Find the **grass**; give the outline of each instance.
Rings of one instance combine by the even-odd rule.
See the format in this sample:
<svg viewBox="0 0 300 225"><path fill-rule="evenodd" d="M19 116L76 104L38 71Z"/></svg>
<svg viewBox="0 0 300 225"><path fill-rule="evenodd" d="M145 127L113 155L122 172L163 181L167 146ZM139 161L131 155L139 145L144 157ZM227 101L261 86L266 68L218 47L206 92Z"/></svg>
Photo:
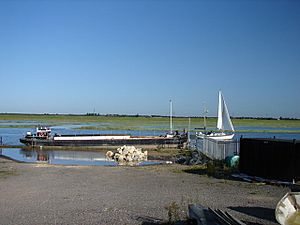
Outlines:
<svg viewBox="0 0 300 225"><path fill-rule="evenodd" d="M239 129L235 131L238 133L246 133L244 132L253 133L283 133L296 134L300 133L300 130L288 130L288 128L284 130L279 128L280 129L262 129L258 130L254 129Z"/></svg>
<svg viewBox="0 0 300 225"><path fill-rule="evenodd" d="M194 174L203 175L210 177L214 177L220 179L228 179L232 173L237 171L237 169L235 168L230 168L226 166L225 165L222 161L210 161L210 162L204 165L205 164L197 165L193 165L186 167L184 167L176 171L173 172L177 173L181 173L182 172Z"/></svg>
<svg viewBox="0 0 300 225"><path fill-rule="evenodd" d="M0 114L0 122L24 122L25 124L15 124L9 125L0 123L0 128L27 128L34 127L39 124L43 124L51 126L69 124L81 124L83 125L77 129L102 130L137 130L160 131L167 131L169 128L169 117L152 117L140 116L136 117L130 116L92 116L80 115L40 114ZM233 123L235 127L248 127L248 129L236 130L239 132L265 132L300 133L300 130L292 130L292 128L300 128L300 120L274 120L252 119L233 119ZM189 119L185 117L177 117L173 119L173 127L178 130L188 129ZM197 117L199 118L191 118L191 129L193 130L196 128L203 127L203 118ZM207 118L207 125L208 129L215 129L216 125L216 118ZM36 123L27 124L25 123L28 121L33 121ZM263 127L267 129L261 130L257 129L257 127ZM276 127L276 131L272 130ZM287 129L291 127L291 130Z"/></svg>
<svg viewBox="0 0 300 225"><path fill-rule="evenodd" d="M168 222L169 224L173 224L179 221L180 219L180 209L179 205L175 202L173 202L171 203L164 208L168 211Z"/></svg>
<svg viewBox="0 0 300 225"><path fill-rule="evenodd" d="M13 175L16 175L15 171L3 170L2 168L0 171L0 179L3 179Z"/></svg>
<svg viewBox="0 0 300 225"><path fill-rule="evenodd" d="M10 176L17 175L16 171L10 168L8 164L7 166L7 162L5 161L0 160L0 179L4 179Z"/></svg>

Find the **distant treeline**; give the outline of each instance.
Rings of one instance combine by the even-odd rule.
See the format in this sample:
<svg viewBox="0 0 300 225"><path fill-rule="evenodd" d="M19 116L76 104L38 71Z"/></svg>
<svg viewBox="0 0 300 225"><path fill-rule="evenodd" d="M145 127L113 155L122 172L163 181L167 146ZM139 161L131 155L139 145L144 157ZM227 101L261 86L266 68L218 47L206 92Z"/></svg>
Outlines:
<svg viewBox="0 0 300 225"><path fill-rule="evenodd" d="M59 116L90 116L109 117L135 117L154 118L167 118L170 116L168 115L162 115L154 114L150 115L136 114L107 114L93 113L79 114L51 113L4 113L0 113L0 115L40 115ZM281 117L277 118L271 117L230 117L233 119L239 119L244 120L242 119L259 120L300 120L299 118ZM204 118L201 116L174 116L173 114L173 118ZM208 116L207 118L217 118L212 116L213 117Z"/></svg>
<svg viewBox="0 0 300 225"><path fill-rule="evenodd" d="M87 116L100 116L119 117L159 117L163 118L165 117L169 117L169 115L161 115L155 114L151 115L147 115L133 114L135 115L129 114L109 114L91 113L86 113ZM298 118L282 117L277 118L269 117L230 117L233 119L247 119L266 120L299 120ZM204 118L200 116L175 116L173 115L174 118ZM216 117L206 117L209 118L218 118Z"/></svg>

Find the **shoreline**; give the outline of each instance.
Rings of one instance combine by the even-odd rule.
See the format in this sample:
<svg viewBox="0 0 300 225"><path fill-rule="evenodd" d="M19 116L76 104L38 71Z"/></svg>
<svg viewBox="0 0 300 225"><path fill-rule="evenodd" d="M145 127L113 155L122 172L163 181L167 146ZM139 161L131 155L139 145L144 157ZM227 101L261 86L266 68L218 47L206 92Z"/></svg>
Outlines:
<svg viewBox="0 0 300 225"><path fill-rule="evenodd" d="M69 166L17 163L0 157L0 195L1 201L6 203L0 205L0 217L3 224L82 224L167 224L170 206L176 206L182 224L187 224L186 218L187 206L192 203L201 204L207 207L223 209L239 219L249 224L268 224L273 225L277 224L275 218L275 208L277 203L288 190L288 187L266 185L246 182L229 179L222 179L212 176L197 174L188 171L189 166L175 164L171 165L161 165L138 167L121 166L117 167L82 166Z"/></svg>

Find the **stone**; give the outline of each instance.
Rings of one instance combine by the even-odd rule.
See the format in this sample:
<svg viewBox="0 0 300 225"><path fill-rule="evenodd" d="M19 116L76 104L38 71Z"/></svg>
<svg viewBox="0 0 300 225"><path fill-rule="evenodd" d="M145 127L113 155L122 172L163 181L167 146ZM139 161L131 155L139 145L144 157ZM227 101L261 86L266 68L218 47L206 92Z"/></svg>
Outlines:
<svg viewBox="0 0 300 225"><path fill-rule="evenodd" d="M106 154L106 157L111 158L115 155L114 154L112 151L108 151Z"/></svg>
<svg viewBox="0 0 300 225"><path fill-rule="evenodd" d="M117 148L116 152L108 151L106 154L107 157L112 158L119 163L119 165L128 163L128 165L134 164L134 162L144 161L147 160L148 152L149 151L142 152L142 150L141 148L137 148L134 146L128 146L124 145L124 146Z"/></svg>

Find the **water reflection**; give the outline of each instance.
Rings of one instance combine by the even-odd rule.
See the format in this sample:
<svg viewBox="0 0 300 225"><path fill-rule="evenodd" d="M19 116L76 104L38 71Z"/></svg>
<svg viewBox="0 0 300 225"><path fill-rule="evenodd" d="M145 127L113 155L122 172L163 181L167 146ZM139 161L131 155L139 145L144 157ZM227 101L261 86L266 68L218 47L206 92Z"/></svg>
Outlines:
<svg viewBox="0 0 300 225"><path fill-rule="evenodd" d="M111 166L117 166L118 164L113 160L106 158L105 152L101 151L84 151L62 150L31 150L15 148L3 148L0 152L0 154L9 158L19 161L23 162L38 163L43 163L63 165L90 165ZM147 165L160 164L163 162L153 161L147 161L139 163L140 166Z"/></svg>

